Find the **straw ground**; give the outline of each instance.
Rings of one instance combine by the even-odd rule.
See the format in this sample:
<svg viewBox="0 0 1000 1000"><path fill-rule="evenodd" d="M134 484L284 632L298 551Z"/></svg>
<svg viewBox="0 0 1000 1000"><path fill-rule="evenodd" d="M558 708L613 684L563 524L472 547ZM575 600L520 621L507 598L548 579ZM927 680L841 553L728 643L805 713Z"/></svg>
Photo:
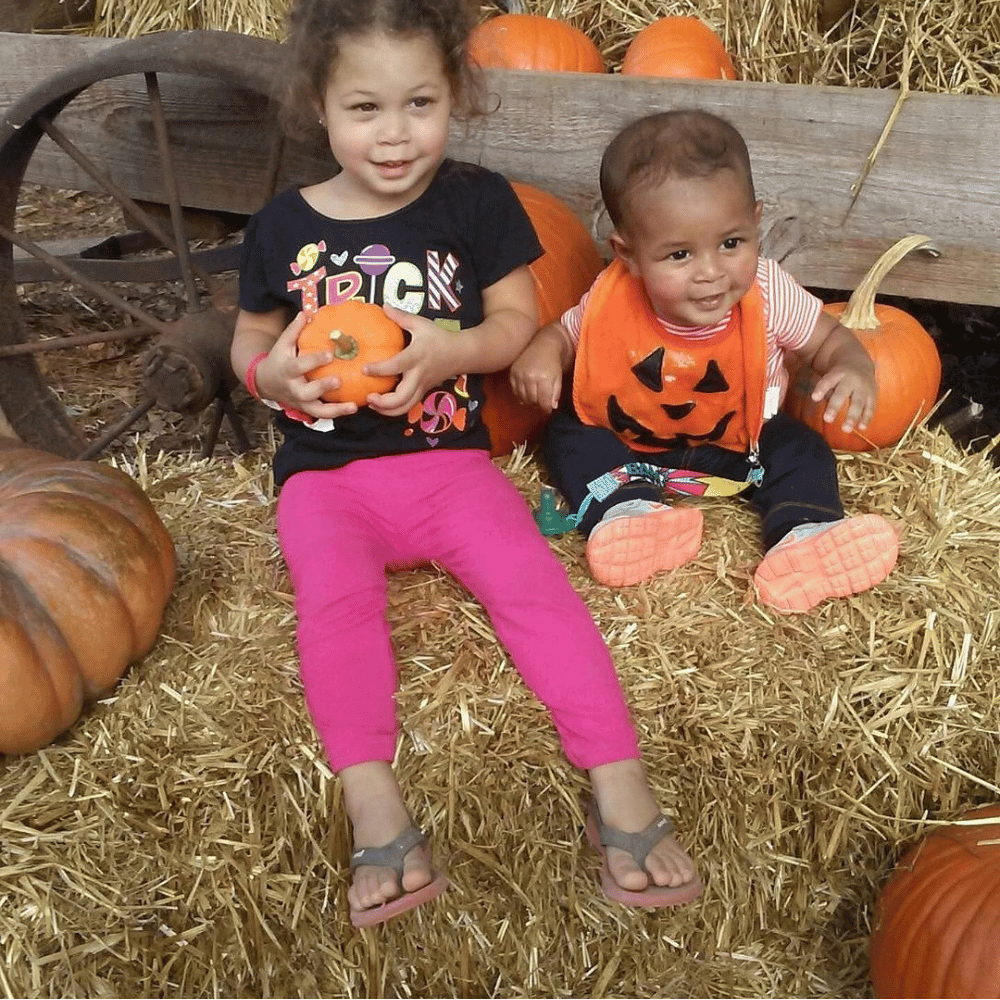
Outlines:
<svg viewBox="0 0 1000 1000"><path fill-rule="evenodd" d="M880 512L901 528L903 549L897 571L873 593L825 604L806 616L776 617L754 601L749 583L758 554L757 525L739 501L706 501L705 547L694 563L639 586L612 591L589 580L577 536L551 541L608 640L635 715L655 788L700 863L707 885L702 900L673 912L635 913L606 902L598 890L598 863L582 837L584 779L563 759L544 710L525 691L477 602L433 566L390 576L389 613L400 666L398 769L416 820L427 829L454 885L440 900L381 928L355 933L346 918L348 831L337 789L308 719L297 678L292 595L274 538L268 438L247 457L146 456L140 446L116 458L147 490L177 543L181 569L159 644L68 735L38 754L0 762L0 993L16 996L471 996L822 997L867 995L867 940L878 889L905 843L976 804L1000 799L996 705L1000 694L1000 478L985 456L960 453L944 433L917 427L895 451L839 457L848 511ZM529 503L536 503L543 473L532 456L516 455L502 463Z"/></svg>

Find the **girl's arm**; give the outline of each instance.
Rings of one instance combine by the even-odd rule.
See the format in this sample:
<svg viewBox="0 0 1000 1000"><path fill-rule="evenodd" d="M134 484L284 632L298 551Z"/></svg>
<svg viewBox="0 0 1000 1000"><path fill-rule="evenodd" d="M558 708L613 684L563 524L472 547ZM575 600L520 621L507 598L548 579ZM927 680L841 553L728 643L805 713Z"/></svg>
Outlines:
<svg viewBox="0 0 1000 1000"><path fill-rule="evenodd" d="M477 326L455 332L446 330L427 318L413 315L389 306L383 306L385 313L410 334L410 343L396 356L383 362L364 366L365 373L379 375L400 375L400 381L391 393L369 395L368 401L372 408L388 416L402 415L423 399L427 391L446 379L465 373L485 373L497 371L509 366L529 341L538 325L534 283L529 269L525 264L483 290L484 320Z"/></svg>
<svg viewBox="0 0 1000 1000"><path fill-rule="evenodd" d="M275 402L284 410L318 419L327 418L332 419L356 412L357 406L352 403L327 403L319 398L327 390L339 387L340 381L335 375L312 381L305 379L305 373L334 359L331 351L298 355L296 348L298 336L305 322L305 315L301 312L286 327L283 309L265 313L254 313L242 310L238 314L230 354L231 363L236 374L246 384L249 391L258 398Z"/></svg>
<svg viewBox="0 0 1000 1000"><path fill-rule="evenodd" d="M576 348L568 331L560 321L554 321L538 331L521 354L510 367L510 383L516 395L526 403L538 405L546 412L553 412L559 404L563 381L563 373L571 369L576 353Z"/></svg>
<svg viewBox="0 0 1000 1000"><path fill-rule="evenodd" d="M841 429L846 433L855 429L864 430L868 425L874 413L877 391L874 362L854 333L826 312L821 312L810 338L795 354L801 361L813 367L821 375L811 394L811 399L817 403L828 396L828 403L823 415L824 422L832 423L846 400L851 400Z"/></svg>

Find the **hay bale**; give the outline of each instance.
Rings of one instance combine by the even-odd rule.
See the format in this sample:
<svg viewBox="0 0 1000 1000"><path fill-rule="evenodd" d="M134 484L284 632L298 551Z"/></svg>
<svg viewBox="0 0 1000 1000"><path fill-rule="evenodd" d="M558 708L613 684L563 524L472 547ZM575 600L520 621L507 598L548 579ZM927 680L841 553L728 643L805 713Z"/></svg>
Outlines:
<svg viewBox="0 0 1000 1000"><path fill-rule="evenodd" d="M705 500L705 544L695 563L636 587L613 591L590 580L578 536L551 540L609 642L637 720L652 781L700 864L707 886L702 900L673 912L634 913L602 899L596 859L582 839L584 778L564 761L545 713L522 686L476 601L433 566L390 577L390 616L401 668L399 774L416 820L426 827L455 884L440 900L379 929L351 931L345 896L349 833L340 800L303 703L296 668L292 595L274 537L270 450L231 460L130 454L117 459L144 486L176 540L182 569L158 647L58 743L33 756L0 761L0 992L25 996L559 996L844 997L867 995L867 938L878 887L904 843L974 805L1000 798L996 705L1000 699L1000 477L985 455L961 453L944 433L918 428L896 450L840 457L844 499L849 513L879 512L902 527L899 569L874 592L826 604L805 616L777 617L753 600L749 583L759 553L756 519L736 501ZM533 458L515 455L505 467L528 501L536 503L541 473Z"/></svg>
<svg viewBox="0 0 1000 1000"><path fill-rule="evenodd" d="M618 70L630 39L654 19L670 15L698 16L720 35L734 59L742 79L754 81L895 88L905 79L914 91L984 94L1000 94L1000 9L984 13L978 0L792 0L781 3L766 0L551 0L521 0L524 11L564 19L588 33L601 50L610 69ZM109 37L131 37L157 30L203 28L237 31L275 39L282 39L286 0L103 0L94 20L93 33ZM483 1L480 8L483 18L497 13L497 5Z"/></svg>

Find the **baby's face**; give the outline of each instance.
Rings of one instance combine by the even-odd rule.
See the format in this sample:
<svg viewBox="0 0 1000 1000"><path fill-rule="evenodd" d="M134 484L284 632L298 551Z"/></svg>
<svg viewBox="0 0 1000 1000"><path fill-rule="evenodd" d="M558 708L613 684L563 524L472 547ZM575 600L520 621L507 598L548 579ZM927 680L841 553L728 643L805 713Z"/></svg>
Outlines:
<svg viewBox="0 0 1000 1000"><path fill-rule="evenodd" d="M668 178L655 186L643 187L631 197L629 205L629 234L622 234L615 247L633 275L642 280L655 313L664 320L682 326L698 327L716 324L747 293L754 279L758 260L760 204L751 200L745 181L732 170L724 169L707 178Z"/></svg>

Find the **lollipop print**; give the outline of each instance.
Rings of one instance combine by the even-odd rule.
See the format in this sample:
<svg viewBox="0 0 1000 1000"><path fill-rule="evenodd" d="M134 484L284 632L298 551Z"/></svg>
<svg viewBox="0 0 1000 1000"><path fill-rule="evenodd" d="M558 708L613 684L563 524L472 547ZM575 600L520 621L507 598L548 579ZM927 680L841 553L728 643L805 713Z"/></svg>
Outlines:
<svg viewBox="0 0 1000 1000"><path fill-rule="evenodd" d="M375 244L366 247L352 259L358 265L363 272L371 277L369 298L369 302L375 302L375 277L382 274L394 263L396 259L385 245Z"/></svg>

